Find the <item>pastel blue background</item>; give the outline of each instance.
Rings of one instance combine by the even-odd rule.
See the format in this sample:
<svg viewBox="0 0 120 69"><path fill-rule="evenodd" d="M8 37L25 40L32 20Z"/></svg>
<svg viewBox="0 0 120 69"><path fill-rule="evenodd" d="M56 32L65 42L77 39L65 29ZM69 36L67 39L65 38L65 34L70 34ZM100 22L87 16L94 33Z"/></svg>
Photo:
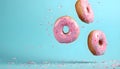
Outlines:
<svg viewBox="0 0 120 69"><path fill-rule="evenodd" d="M88 60L97 60L95 61L104 60L114 60L112 59L119 60L120 58L120 16L120 1L118 0L88 0L91 5L94 12L95 17L94 22L90 24L86 24L81 21L78 17L75 10L75 4L76 0L26 0L0 0L0 62L7 62L13 58L16 58L18 62L35 61L37 62L42 61L70 61L77 60L75 61ZM58 18L65 15L67 15L73 17L77 22L80 27L80 34L77 40L71 43L67 44L62 44L56 41L54 37L53 31L53 27L56 20ZM87 40L88 34L93 30L99 30L103 31L106 35L107 40L108 42L107 49L104 55L102 56L96 56L92 55L88 48L87 44Z"/></svg>

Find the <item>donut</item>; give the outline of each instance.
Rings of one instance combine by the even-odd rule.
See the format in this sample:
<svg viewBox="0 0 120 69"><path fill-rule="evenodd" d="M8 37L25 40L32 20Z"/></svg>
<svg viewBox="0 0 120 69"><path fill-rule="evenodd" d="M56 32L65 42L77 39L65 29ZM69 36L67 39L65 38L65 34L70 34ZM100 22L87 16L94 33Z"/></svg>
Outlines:
<svg viewBox="0 0 120 69"><path fill-rule="evenodd" d="M76 40L77 39L80 32L79 27L77 24L77 23L74 19L69 16L63 16L59 18L58 18L55 23L54 26L54 30L53 28L54 34L54 35L57 41L61 43L70 43ZM65 25L66 26L70 29L69 30L66 34L63 29Z"/></svg>
<svg viewBox="0 0 120 69"><path fill-rule="evenodd" d="M92 9L89 3L88 4L88 0L77 0L76 4L75 5L76 11L79 18L84 22L88 24L92 22L93 22L94 18L93 10Z"/></svg>
<svg viewBox="0 0 120 69"><path fill-rule="evenodd" d="M105 34L101 31L99 30L95 30L91 31L88 37L88 47L90 51L91 51L93 55L99 55L97 56L102 55L103 55L106 49L107 42Z"/></svg>

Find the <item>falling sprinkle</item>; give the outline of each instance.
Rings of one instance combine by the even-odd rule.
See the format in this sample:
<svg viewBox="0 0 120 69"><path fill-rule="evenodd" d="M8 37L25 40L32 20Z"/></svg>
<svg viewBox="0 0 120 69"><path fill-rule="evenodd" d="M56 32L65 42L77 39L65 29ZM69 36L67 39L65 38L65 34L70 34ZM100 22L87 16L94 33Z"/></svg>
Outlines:
<svg viewBox="0 0 120 69"><path fill-rule="evenodd" d="M48 31L48 28L46 28L46 31Z"/></svg>
<svg viewBox="0 0 120 69"><path fill-rule="evenodd" d="M53 26L53 24L50 25Z"/></svg>
<svg viewBox="0 0 120 69"><path fill-rule="evenodd" d="M54 48L54 45L52 45L52 48Z"/></svg>
<svg viewBox="0 0 120 69"><path fill-rule="evenodd" d="M105 63L105 61L100 62L103 63Z"/></svg>
<svg viewBox="0 0 120 69"><path fill-rule="evenodd" d="M49 34L48 32L48 36L52 36Z"/></svg>
<svg viewBox="0 0 120 69"><path fill-rule="evenodd" d="M48 9L49 12L52 12L52 9Z"/></svg>
<svg viewBox="0 0 120 69"><path fill-rule="evenodd" d="M52 15L50 18L51 19L53 19Z"/></svg>
<svg viewBox="0 0 120 69"><path fill-rule="evenodd" d="M50 22L46 23L49 25L50 25Z"/></svg>
<svg viewBox="0 0 120 69"><path fill-rule="evenodd" d="M41 23L40 26L42 25Z"/></svg>
<svg viewBox="0 0 120 69"><path fill-rule="evenodd" d="M85 26L82 26L82 28L85 28Z"/></svg>
<svg viewBox="0 0 120 69"><path fill-rule="evenodd" d="M39 47L42 48L42 46Z"/></svg>
<svg viewBox="0 0 120 69"><path fill-rule="evenodd" d="M61 9L62 7L62 5L59 5L58 8Z"/></svg>
<svg viewBox="0 0 120 69"><path fill-rule="evenodd" d="M97 3L100 4L100 2Z"/></svg>

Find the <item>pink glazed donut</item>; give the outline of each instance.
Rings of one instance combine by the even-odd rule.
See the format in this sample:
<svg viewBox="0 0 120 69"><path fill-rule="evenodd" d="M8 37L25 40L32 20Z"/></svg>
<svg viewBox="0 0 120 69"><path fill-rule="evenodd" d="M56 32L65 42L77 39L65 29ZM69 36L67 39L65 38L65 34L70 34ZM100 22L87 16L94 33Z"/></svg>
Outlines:
<svg viewBox="0 0 120 69"><path fill-rule="evenodd" d="M63 16L58 19L57 20L55 24L54 25L54 30L53 28L54 32L54 35L57 41L61 43L69 43L75 41L78 37L80 30L79 32L79 27L74 19L73 19L69 16ZM63 28L64 26L68 26L69 30L67 33L64 33Z"/></svg>
<svg viewBox="0 0 120 69"><path fill-rule="evenodd" d="M94 54L92 55L103 55L106 49L106 47L107 43L105 34L101 31L99 30L95 30L91 32L90 33L88 37L88 46L89 50Z"/></svg>
<svg viewBox="0 0 120 69"><path fill-rule="evenodd" d="M94 15L91 7L89 3L88 4L88 0L77 0L76 4L75 5L76 11L77 13L79 18L84 22L88 23L88 24L92 22L93 22L94 18Z"/></svg>

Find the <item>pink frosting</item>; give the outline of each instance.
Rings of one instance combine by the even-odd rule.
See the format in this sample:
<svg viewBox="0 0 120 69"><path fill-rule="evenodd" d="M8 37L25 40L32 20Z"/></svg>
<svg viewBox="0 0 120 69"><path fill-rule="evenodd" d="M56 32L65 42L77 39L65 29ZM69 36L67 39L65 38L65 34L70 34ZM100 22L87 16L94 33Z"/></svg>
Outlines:
<svg viewBox="0 0 120 69"><path fill-rule="evenodd" d="M76 21L71 18L72 17L66 16L62 16L64 17L60 17L56 22L54 26L54 35L57 41L61 43L69 43L75 41L78 37L80 30L79 32L79 27L76 22ZM65 26L68 26L69 28L69 32L68 33L64 33L63 30L64 25Z"/></svg>
<svg viewBox="0 0 120 69"><path fill-rule="evenodd" d="M92 49L93 47L96 53L96 55L100 55L104 54L104 51L105 53L107 43L105 35L102 31L98 30L96 30L93 32L92 41Z"/></svg>

